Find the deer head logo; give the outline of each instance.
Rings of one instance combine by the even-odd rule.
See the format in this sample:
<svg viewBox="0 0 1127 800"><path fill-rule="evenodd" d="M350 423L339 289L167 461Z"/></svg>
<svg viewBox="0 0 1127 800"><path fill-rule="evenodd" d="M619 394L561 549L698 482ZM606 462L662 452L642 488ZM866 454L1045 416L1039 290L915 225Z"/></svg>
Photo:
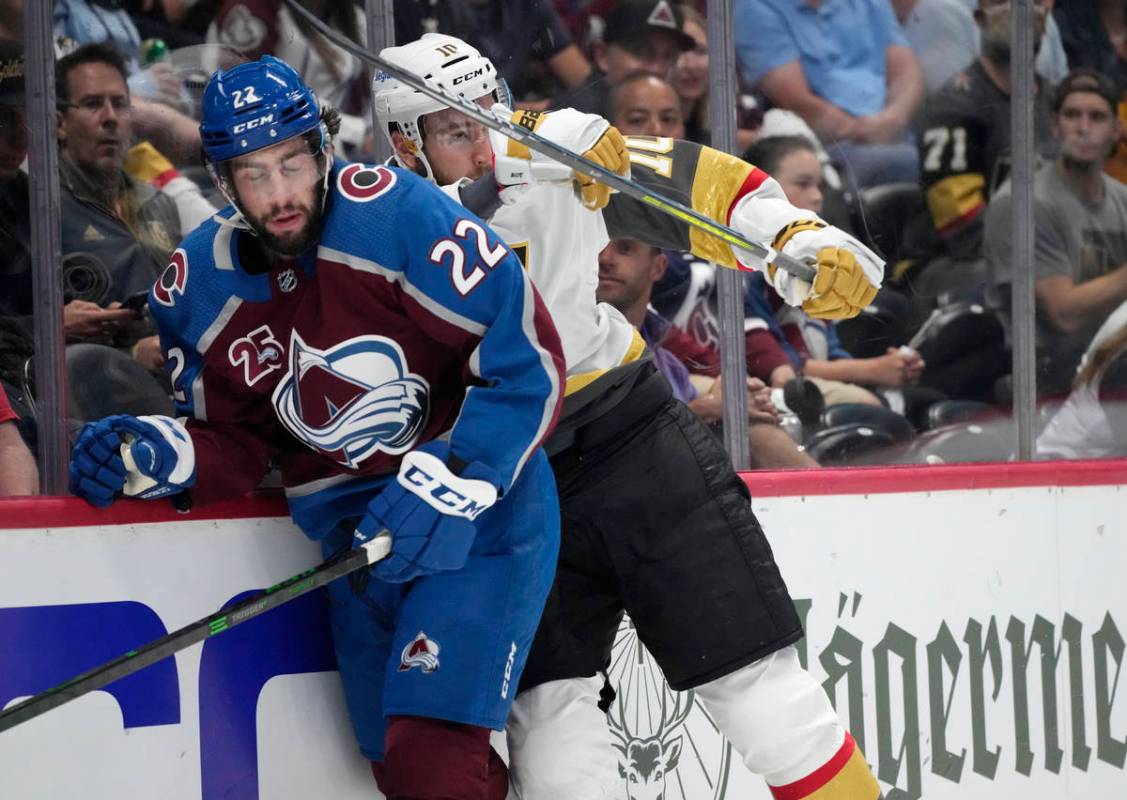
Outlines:
<svg viewBox="0 0 1127 800"><path fill-rule="evenodd" d="M611 731L617 741L614 745L619 754L619 773L626 780L628 800L664 800L666 775L677 767L682 747L682 737L679 732L694 704L693 691L675 694L667 689L662 692L660 720L651 736L641 737L631 732L622 703L617 705L617 719L613 713L608 715Z"/></svg>

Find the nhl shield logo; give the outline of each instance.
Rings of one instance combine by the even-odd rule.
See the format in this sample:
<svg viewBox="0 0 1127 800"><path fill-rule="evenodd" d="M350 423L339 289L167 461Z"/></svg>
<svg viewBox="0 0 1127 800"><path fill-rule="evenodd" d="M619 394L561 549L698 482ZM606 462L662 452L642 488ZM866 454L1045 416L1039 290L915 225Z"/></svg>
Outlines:
<svg viewBox="0 0 1127 800"><path fill-rule="evenodd" d="M435 672L440 666L438 656L440 647L438 643L428 638L424 632L420 631L416 637L402 649L401 662L398 668L400 672L407 671L415 667L421 668L422 672L427 674Z"/></svg>
<svg viewBox="0 0 1127 800"><path fill-rule="evenodd" d="M409 371L403 352L395 341L381 336L367 335L347 340L326 350L309 347L295 329L291 335L289 372L275 387L272 400L278 418L299 441L350 468L355 468L376 451L399 455L413 447L426 422L429 411L429 386L425 380Z"/></svg>
<svg viewBox="0 0 1127 800"><path fill-rule="evenodd" d="M279 273L277 277L279 288L284 293L290 293L297 287L297 278L296 274L292 268L288 268Z"/></svg>

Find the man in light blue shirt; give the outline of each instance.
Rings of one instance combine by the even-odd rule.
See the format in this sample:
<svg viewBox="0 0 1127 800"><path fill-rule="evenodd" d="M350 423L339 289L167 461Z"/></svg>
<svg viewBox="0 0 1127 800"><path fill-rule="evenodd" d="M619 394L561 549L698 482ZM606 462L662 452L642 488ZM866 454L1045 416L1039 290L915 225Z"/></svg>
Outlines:
<svg viewBox="0 0 1127 800"><path fill-rule="evenodd" d="M923 101L925 91L922 74L888 0L736 0L734 8L737 56L744 82L762 91L774 105L794 111L808 123L858 187L918 179L918 158L907 127Z"/></svg>

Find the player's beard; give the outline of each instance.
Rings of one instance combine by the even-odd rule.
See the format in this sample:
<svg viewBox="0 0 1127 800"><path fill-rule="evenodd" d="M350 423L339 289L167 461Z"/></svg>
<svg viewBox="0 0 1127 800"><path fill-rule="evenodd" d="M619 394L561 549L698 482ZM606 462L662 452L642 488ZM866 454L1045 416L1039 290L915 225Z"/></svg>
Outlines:
<svg viewBox="0 0 1127 800"><path fill-rule="evenodd" d="M265 249L283 258L296 258L305 252L318 238L321 226L323 197L315 190L312 205L302 205L293 203L271 208L267 214L261 217L256 217L244 212L244 216L256 233ZM269 231L266 222L279 214L300 213L305 217L305 224L298 230L279 235Z"/></svg>

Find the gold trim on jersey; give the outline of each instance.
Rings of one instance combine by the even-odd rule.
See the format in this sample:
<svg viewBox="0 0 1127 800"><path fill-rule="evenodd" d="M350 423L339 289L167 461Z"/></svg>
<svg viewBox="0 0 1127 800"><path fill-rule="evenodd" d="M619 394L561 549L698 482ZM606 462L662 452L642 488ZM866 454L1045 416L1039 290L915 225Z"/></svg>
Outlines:
<svg viewBox="0 0 1127 800"><path fill-rule="evenodd" d="M569 396L587 386L608 372L609 368L582 373L568 377L565 386L565 396ZM635 328L631 342L622 360L615 367L622 366L638 360L644 354L646 346L639 332Z"/></svg>
<svg viewBox="0 0 1127 800"><path fill-rule="evenodd" d="M691 194L691 205L694 210L726 225L727 215L738 192L754 169L751 165L723 152L705 147L700 149L699 159L694 173ZM694 226L689 229L690 249L695 256L729 267L737 267L731 247L728 243Z"/></svg>
<svg viewBox="0 0 1127 800"><path fill-rule="evenodd" d="M506 243L509 247L519 259L526 272L529 268L530 241L526 240L521 242L513 243Z"/></svg>
<svg viewBox="0 0 1127 800"><path fill-rule="evenodd" d="M800 232L819 230L825 228L826 224L818 220L806 219L799 219L789 223L777 233L772 243L772 249L782 253L782 249L788 241ZM777 268L775 263L768 263L768 275L773 281Z"/></svg>
<svg viewBox="0 0 1127 800"><path fill-rule="evenodd" d="M511 119L512 123L533 132L541 125L546 115L542 112L527 110L518 110ZM527 160L531 160L532 154L528 146L514 139L509 139L506 154L511 157Z"/></svg>
<svg viewBox="0 0 1127 800"><path fill-rule="evenodd" d="M927 204L936 229L942 234L959 227L972 219L985 204L984 193L985 182L982 173L965 173L947 177L934 184L927 192Z"/></svg>

